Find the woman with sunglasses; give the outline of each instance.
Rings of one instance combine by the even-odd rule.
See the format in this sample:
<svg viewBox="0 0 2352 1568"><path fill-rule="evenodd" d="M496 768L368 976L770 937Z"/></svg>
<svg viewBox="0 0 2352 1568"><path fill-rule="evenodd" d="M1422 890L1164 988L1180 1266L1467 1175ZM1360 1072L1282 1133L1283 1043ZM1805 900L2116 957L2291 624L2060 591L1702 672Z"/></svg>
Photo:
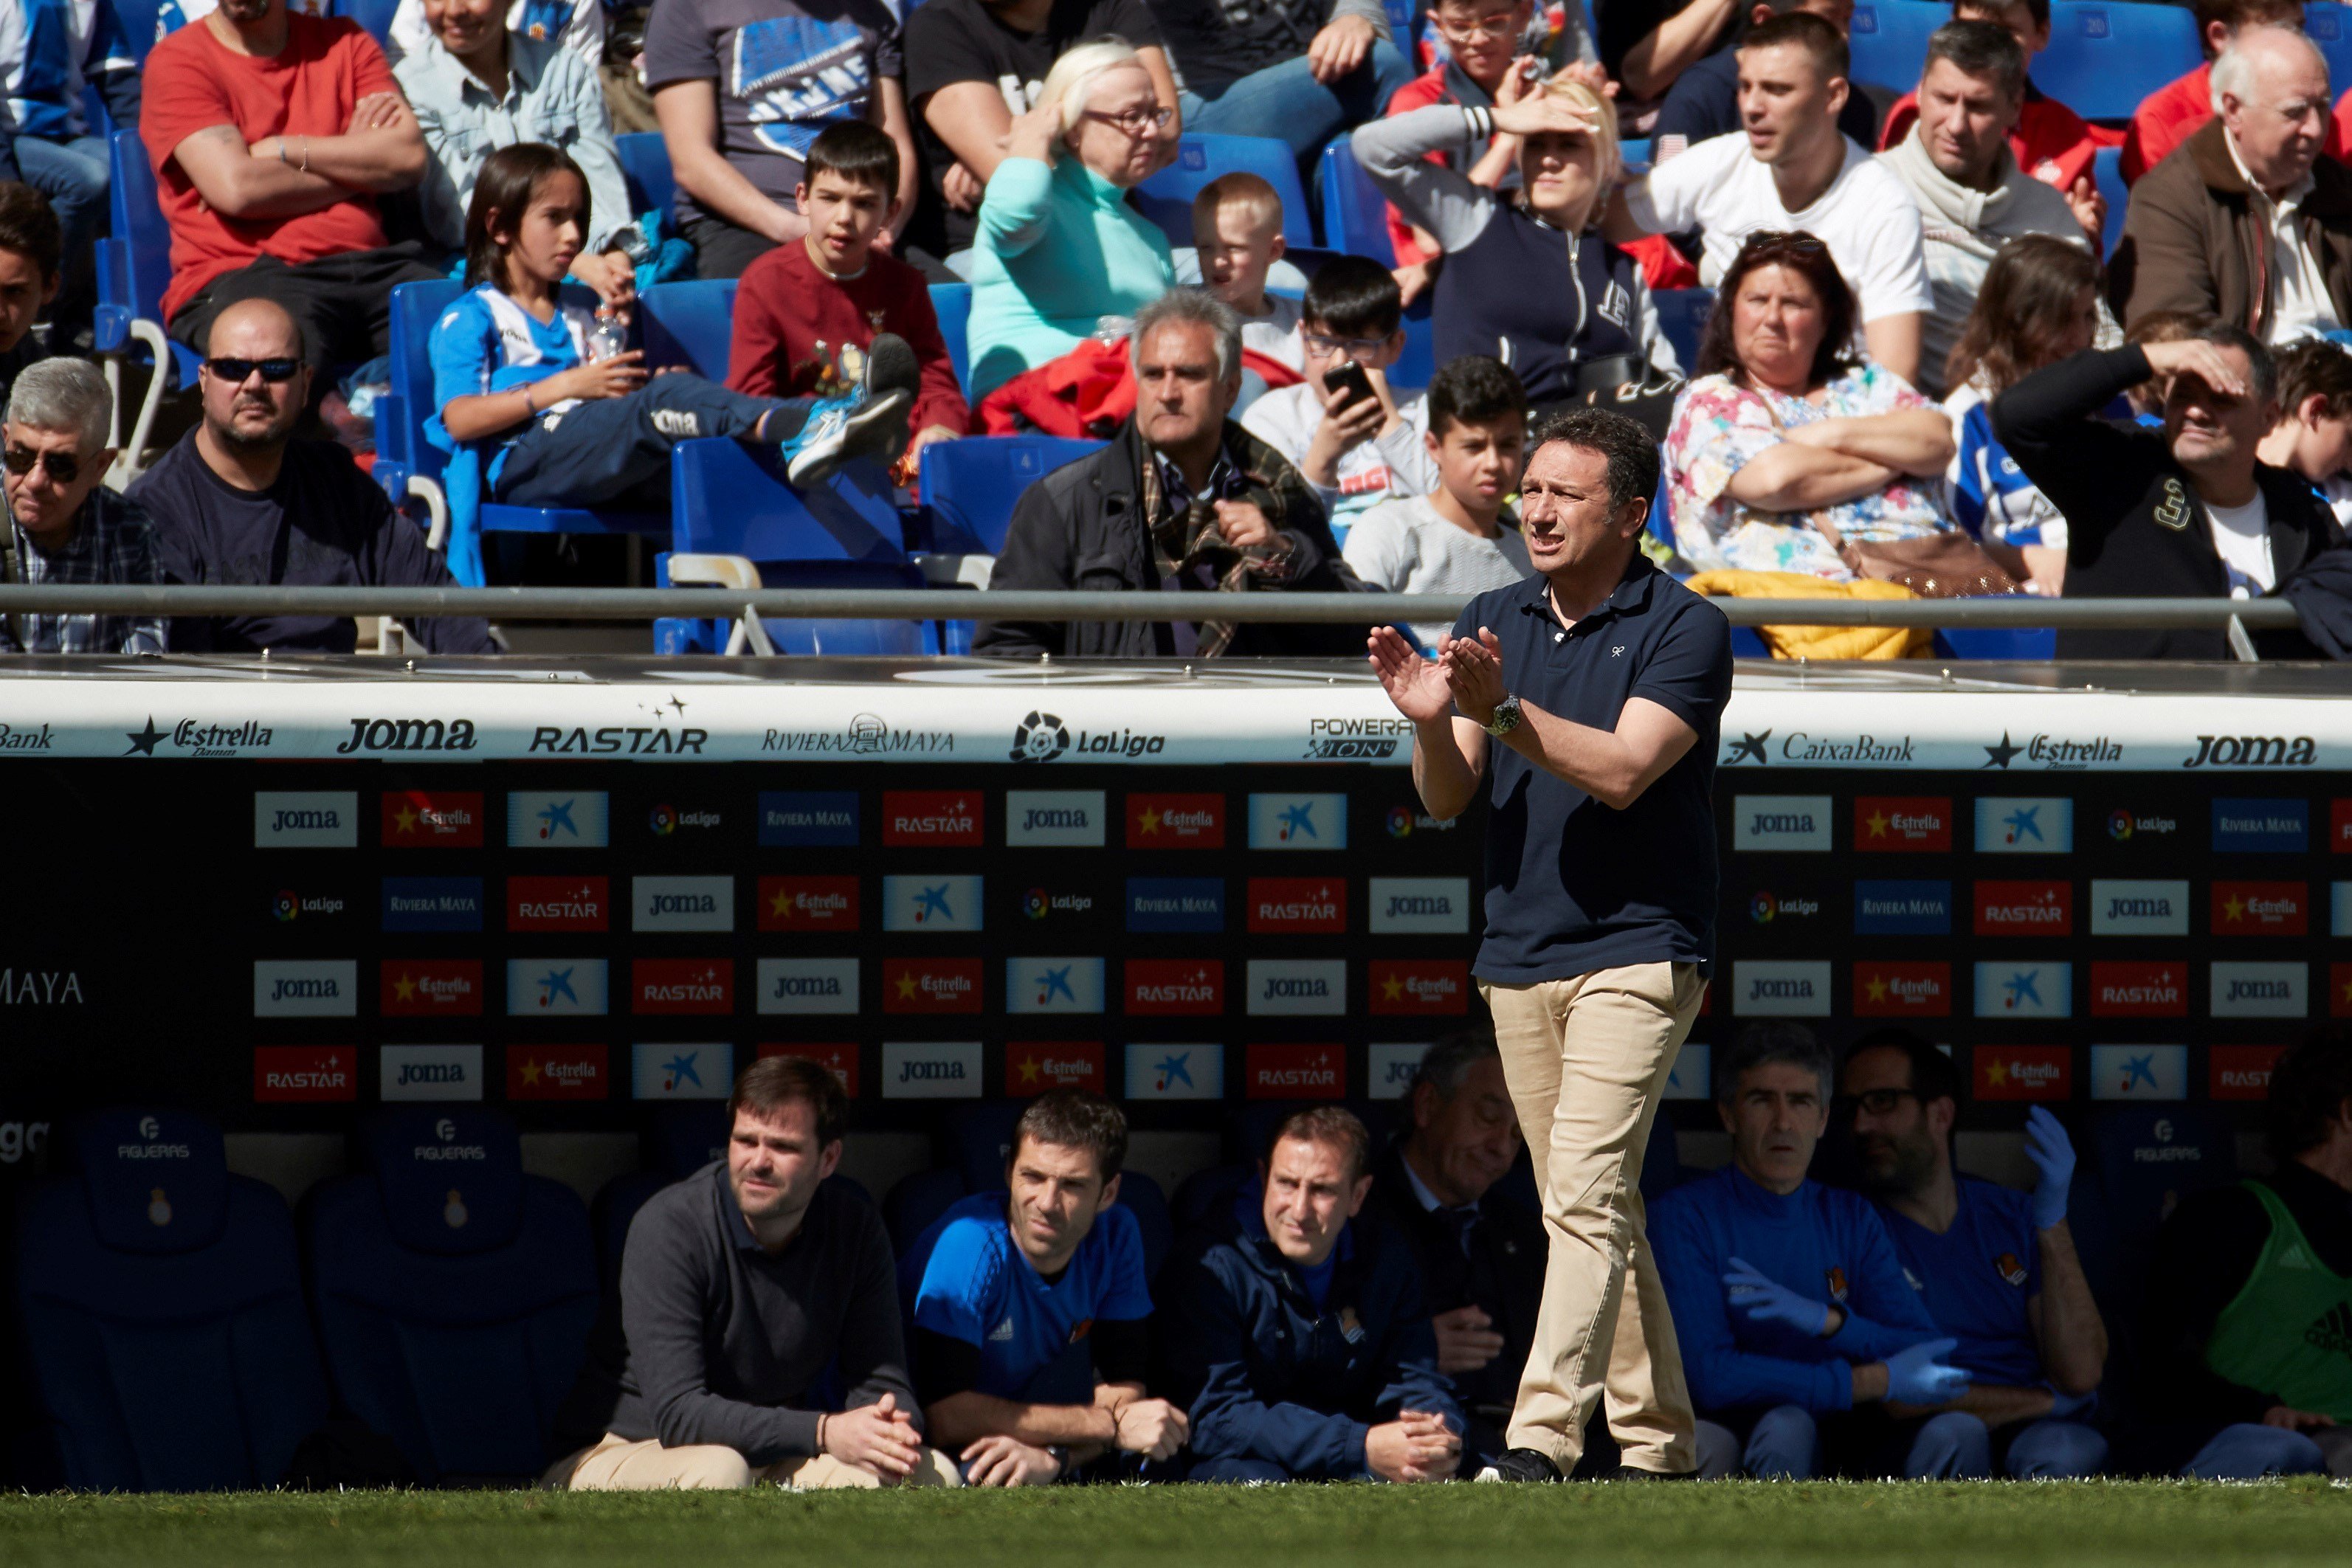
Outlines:
<svg viewBox="0 0 2352 1568"><path fill-rule="evenodd" d="M990 180L981 205L972 260L972 306L968 332L973 403L1013 376L1060 357L1095 332L1103 317L1127 318L1167 291L1174 280L1170 248L1162 231L1124 203L1127 193L1155 171L1169 114L1137 52L1121 39L1104 38L1072 48L1053 65L1034 108L1014 120L1006 139L1008 155Z"/></svg>
<svg viewBox="0 0 2352 1568"><path fill-rule="evenodd" d="M1939 485L1955 449L1950 422L1943 411L1902 379L1853 350L1856 301L1822 243L1810 234L1759 231L1749 235L1724 275L1700 350L1697 378L1678 397L1664 453L1676 550L1696 567L1797 572L1845 582L1854 576L1838 543L1890 543L1953 531Z"/></svg>
<svg viewBox="0 0 2352 1568"><path fill-rule="evenodd" d="M1437 105L1369 123L1352 134L1356 158L1404 218L1436 239L1445 257L1433 295L1434 359L1441 366L1465 355L1491 356L1514 370L1537 411L1580 400L1581 393L1679 373L1635 259L1601 235L1599 224L1622 166L1614 107L1588 85L1562 73L1513 100L1487 109ZM1511 192L1488 189L1457 168L1429 159L1442 152L1463 163L1467 148L1498 135L1517 138L1519 186Z"/></svg>

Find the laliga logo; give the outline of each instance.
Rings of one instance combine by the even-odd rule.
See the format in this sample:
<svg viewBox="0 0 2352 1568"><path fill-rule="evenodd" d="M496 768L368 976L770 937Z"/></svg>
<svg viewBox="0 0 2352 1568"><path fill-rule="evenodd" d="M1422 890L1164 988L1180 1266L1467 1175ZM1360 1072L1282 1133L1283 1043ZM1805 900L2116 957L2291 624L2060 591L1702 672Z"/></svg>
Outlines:
<svg viewBox="0 0 2352 1568"><path fill-rule="evenodd" d="M279 891L274 907L275 917L281 922L290 922L298 917L299 905L299 896L292 889Z"/></svg>
<svg viewBox="0 0 2352 1568"><path fill-rule="evenodd" d="M1009 757L1015 763L1049 761L1062 755L1069 746L1068 731L1059 716L1033 710L1018 724Z"/></svg>
<svg viewBox="0 0 2352 1568"><path fill-rule="evenodd" d="M654 807L650 814L649 827L656 837L667 837L674 833L677 825L676 812L667 803Z"/></svg>

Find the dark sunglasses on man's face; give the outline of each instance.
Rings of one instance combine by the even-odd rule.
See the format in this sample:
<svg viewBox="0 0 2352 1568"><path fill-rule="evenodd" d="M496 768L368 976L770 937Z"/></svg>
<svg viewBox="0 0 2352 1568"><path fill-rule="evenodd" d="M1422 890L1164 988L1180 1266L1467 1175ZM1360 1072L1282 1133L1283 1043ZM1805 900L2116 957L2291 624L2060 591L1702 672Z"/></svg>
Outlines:
<svg viewBox="0 0 2352 1568"><path fill-rule="evenodd" d="M288 382L301 366L301 361L294 358L276 358L258 360L214 356L205 361L205 367L215 377L233 385L241 385L257 368L266 382L276 384Z"/></svg>
<svg viewBox="0 0 2352 1568"><path fill-rule="evenodd" d="M8 473L19 477L28 475L37 462L46 471L51 481L61 486L70 486L79 478L82 459L75 455L58 452L37 453L24 446L11 444L5 451L5 464Z"/></svg>

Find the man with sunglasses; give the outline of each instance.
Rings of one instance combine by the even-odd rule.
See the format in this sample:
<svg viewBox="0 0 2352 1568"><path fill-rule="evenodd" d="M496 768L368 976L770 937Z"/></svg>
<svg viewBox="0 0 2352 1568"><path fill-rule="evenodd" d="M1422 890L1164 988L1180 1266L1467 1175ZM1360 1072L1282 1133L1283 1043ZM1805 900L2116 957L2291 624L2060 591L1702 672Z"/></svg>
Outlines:
<svg viewBox="0 0 2352 1568"><path fill-rule="evenodd" d="M1939 1330L1958 1341L1948 1361L1970 1375L1969 1391L1943 1409L1966 1419L1942 1421L1937 1428L1953 1450L1948 1473L1967 1478L2063 1479L2099 1474L2109 1452L2105 1436L2076 1417L2088 1411L2102 1378L2108 1339L2065 1220L2074 1155L2058 1119L2038 1105L2028 1111L2024 1147L2038 1176L2031 1196L1954 1170L1951 1142L1959 1078L1951 1059L1929 1042L1898 1028L1867 1034L1848 1051L1841 1074L1837 1118L1853 1135L1862 1179L1907 1276Z"/></svg>
<svg viewBox="0 0 2352 1568"><path fill-rule="evenodd" d="M457 586L444 561L425 549L425 537L333 442L291 439L310 394L303 334L286 308L268 299L247 299L224 308L214 319L199 379L203 420L132 486L130 494L154 518L158 549L168 581L247 585L432 587ZM288 614L176 621L170 634L174 651L352 653L357 634L350 619ZM436 653L495 653L486 622L477 618L421 618L407 623L411 636Z"/></svg>
<svg viewBox="0 0 2352 1568"><path fill-rule="evenodd" d="M0 580L41 584L124 584L161 582L149 520L139 506L100 484L116 454L104 444L113 400L103 376L86 361L62 358L40 361L22 371L10 390L0 455L4 455L10 517L5 552L0 552ZM26 612L0 617L0 652L124 654L162 653L166 643L161 617Z"/></svg>

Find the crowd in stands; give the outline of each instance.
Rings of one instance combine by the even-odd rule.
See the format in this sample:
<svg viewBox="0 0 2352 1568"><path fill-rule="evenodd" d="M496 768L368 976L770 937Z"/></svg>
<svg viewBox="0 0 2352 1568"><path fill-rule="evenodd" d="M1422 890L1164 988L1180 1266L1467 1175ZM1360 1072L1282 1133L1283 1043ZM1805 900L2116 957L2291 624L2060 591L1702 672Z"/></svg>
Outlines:
<svg viewBox="0 0 2352 1568"><path fill-rule="evenodd" d="M1594 9L1523 0L1425 0L1408 28L1373 0L667 0L610 19L597 0L403 0L386 37L283 0L166 5L144 57L112 1L0 0L10 102L0 132L0 379L85 345L110 174L103 127L139 131L170 243L161 315L198 371L191 429L163 455L43 443L81 425L61 382L9 416L10 575L22 580L423 584L528 576L535 558L483 550L483 507L666 508L673 446L712 435L779 449L779 482L802 488L866 458L919 489L925 452L982 432L1090 435L1108 444L1023 497L986 580L1007 589L1457 591L1523 570L1507 459L1531 417L1601 401L1643 419L1665 453L1648 549L1711 591L1764 591L1775 573L1934 593L2287 595L2310 621L2343 614L2342 521L2352 510L2352 110L2289 0L2193 0L2206 64L2152 91L2127 122L2093 123L2036 88L2030 68L2053 38L2049 0L1958 0L1906 80L1855 80L1850 0L1601 0ZM1191 223L1138 190L1199 152L1187 133L1265 138L1308 176L1328 151L1386 198L1386 256L1324 252L1262 173L1209 167L1185 186ZM422 437L447 455L448 543L428 551L406 497L366 500L370 402L394 354L430 358ZM1122 630L978 624L985 653L1342 653L1349 639L1173 619ZM640 289L683 277L737 280L726 375L646 362ZM162 628L169 648L349 646L348 629L271 620ZM657 127L676 203L638 212L614 126ZM46 621L27 628L37 651L146 651L153 627ZM450 279L464 289L418 343L392 341L394 289ZM2068 635L2060 651L2212 657L2210 635ZM1694 362L1671 341L1660 300L1710 289ZM2118 148L2128 210L2111 214L2093 166ZM490 647L479 627L422 629L427 645ZM122 497L61 476L147 472ZM2126 506L2097 451L2151 486ZM970 296L943 329L938 290Z"/></svg>
<svg viewBox="0 0 2352 1568"><path fill-rule="evenodd" d="M1468 1480L1492 1465L1530 1359L1545 1276L1547 1223L1532 1193L1513 1184L1520 1134L1492 1032L1466 1030L1428 1049L1389 1138L1337 1104L1284 1111L1251 1166L1202 1173L1180 1192L1172 1250L1150 1262L1136 1213L1118 1200L1128 1134L1120 1111L1095 1093L1058 1089L1027 1103L1005 1146L1003 1187L958 1199L897 1253L867 1203L834 1183L846 1105L828 1069L782 1056L747 1069L730 1100L727 1156L660 1193L638 1212L544 1484L587 1490L706 1486L1040 1485L1076 1480ZM2073 1231L2076 1152L2058 1118L2033 1106L2023 1127L2032 1186L2020 1191L1955 1168L1958 1072L1947 1052L1898 1028L1868 1033L1836 1060L1801 1024L1758 1023L1717 1053L1713 1092L1730 1161L1654 1195L1648 1232L1698 1421L1654 1435L1656 1455L1699 1477L2058 1478L2169 1472L2211 1479L2352 1471L2352 1395L2341 1354L2352 1259L2352 1042L2316 1035L2281 1058L2269 1090L2270 1175L2188 1198L2161 1225L2146 1277L2109 1277L2103 1293L2139 1350L2123 1367ZM1596 1421L1579 1477L1643 1477ZM1816 1153L1836 1139L1847 1185L1824 1183Z"/></svg>

